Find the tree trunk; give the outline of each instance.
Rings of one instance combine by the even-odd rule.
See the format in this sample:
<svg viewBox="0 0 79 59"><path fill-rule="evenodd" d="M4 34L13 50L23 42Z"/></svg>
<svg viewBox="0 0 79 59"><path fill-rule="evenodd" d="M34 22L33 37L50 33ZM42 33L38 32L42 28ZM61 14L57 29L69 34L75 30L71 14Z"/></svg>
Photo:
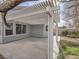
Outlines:
<svg viewBox="0 0 79 59"><path fill-rule="evenodd" d="M0 12L6 12L15 7L21 3L27 1L37 1L35 0L8 0L4 1L4 2L0 4Z"/></svg>
<svg viewBox="0 0 79 59"><path fill-rule="evenodd" d="M38 1L36 0L5 0L7 1L2 1L4 2L0 4L0 10L2 17L3 20L5 25L9 27L10 27L10 24L9 26L6 20L6 16L7 12L15 7L21 3L27 1Z"/></svg>

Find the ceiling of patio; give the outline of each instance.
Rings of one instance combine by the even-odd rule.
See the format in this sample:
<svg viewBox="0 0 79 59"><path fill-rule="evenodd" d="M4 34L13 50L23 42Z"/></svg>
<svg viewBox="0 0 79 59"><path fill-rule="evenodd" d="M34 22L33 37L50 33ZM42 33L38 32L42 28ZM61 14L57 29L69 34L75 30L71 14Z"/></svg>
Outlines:
<svg viewBox="0 0 79 59"><path fill-rule="evenodd" d="M17 21L18 21L30 24L47 24L48 22L48 16L45 11L47 10L43 9L39 9L41 8L34 9L36 8L31 8L24 6L20 6L22 7L17 7L14 9L8 12L8 14L6 18L8 19L6 20ZM44 11L44 12L41 11L45 10ZM33 14L34 12L34 16ZM39 13L38 14L38 12L39 12ZM29 15L30 14L32 15Z"/></svg>
<svg viewBox="0 0 79 59"><path fill-rule="evenodd" d="M30 24L47 24L48 22L48 18L46 13L41 13L39 14L38 14L26 17L26 16L16 19L13 20L18 21L19 21Z"/></svg>

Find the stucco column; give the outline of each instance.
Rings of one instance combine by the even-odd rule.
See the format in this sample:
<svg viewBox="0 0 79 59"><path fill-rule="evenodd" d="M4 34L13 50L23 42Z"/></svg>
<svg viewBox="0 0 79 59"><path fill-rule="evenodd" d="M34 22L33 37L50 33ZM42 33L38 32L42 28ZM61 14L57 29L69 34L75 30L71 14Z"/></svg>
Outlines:
<svg viewBox="0 0 79 59"><path fill-rule="evenodd" d="M5 35L5 25L1 15L1 14L0 12L1 22L1 38L0 43L3 43L3 39Z"/></svg>
<svg viewBox="0 0 79 59"><path fill-rule="evenodd" d="M2 32L1 33L2 37L5 36L5 26L3 20L1 26L1 30Z"/></svg>
<svg viewBox="0 0 79 59"><path fill-rule="evenodd" d="M57 46L56 44L57 49L57 53L56 56L60 55L59 54L59 43L60 39L58 35L58 20L56 18L56 27L55 25L56 29L56 42ZM55 58L57 59L57 57Z"/></svg>
<svg viewBox="0 0 79 59"><path fill-rule="evenodd" d="M49 49L48 47L49 53L48 51L49 57L48 55L49 59L54 59L53 52L54 54L53 47L54 49L53 44L54 37L53 33L54 23L53 22L53 18L48 16L48 29L49 27L48 32L48 43Z"/></svg>
<svg viewBox="0 0 79 59"><path fill-rule="evenodd" d="M17 23L13 22L13 35L16 35L16 24Z"/></svg>

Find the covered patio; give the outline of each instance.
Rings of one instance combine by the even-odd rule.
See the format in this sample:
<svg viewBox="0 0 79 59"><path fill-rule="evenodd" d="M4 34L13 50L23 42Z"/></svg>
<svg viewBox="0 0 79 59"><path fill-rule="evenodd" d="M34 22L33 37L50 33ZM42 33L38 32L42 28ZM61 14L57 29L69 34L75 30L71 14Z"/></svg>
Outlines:
<svg viewBox="0 0 79 59"><path fill-rule="evenodd" d="M8 59L13 59L11 58L16 59L57 59L57 57L59 52L59 48L58 41L59 43L58 32L58 23L60 19L59 16L59 11L58 13L59 8L58 3L52 1L50 4L50 1L45 1L34 5L30 7L18 7L18 6L14 9L8 12L8 14L6 18L7 18L9 24L13 25L11 26L13 27L9 28L5 26L3 21L1 19L1 34L0 43L8 43L8 44L0 44L1 49L0 51L4 56L5 57ZM56 37L54 37L54 29L56 26ZM19 39L23 39L24 40L19 40ZM9 43L7 42L11 42L13 43ZM7 32L8 30L8 34ZM15 41L13 42L11 41ZM11 53L8 53L9 52Z"/></svg>
<svg viewBox="0 0 79 59"><path fill-rule="evenodd" d="M1 54L7 59L48 59L48 50L47 46L48 48L48 43L47 38L41 38L31 37L29 38L28 38L20 40L6 44L0 44L0 54Z"/></svg>

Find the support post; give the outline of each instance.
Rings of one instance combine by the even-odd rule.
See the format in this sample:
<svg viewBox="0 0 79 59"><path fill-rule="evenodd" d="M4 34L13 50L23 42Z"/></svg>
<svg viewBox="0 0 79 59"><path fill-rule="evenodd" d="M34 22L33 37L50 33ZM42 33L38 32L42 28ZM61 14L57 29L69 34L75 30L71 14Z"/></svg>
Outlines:
<svg viewBox="0 0 79 59"><path fill-rule="evenodd" d="M52 17L51 18L48 14L48 29L49 27L48 32L48 59L53 59L54 55L53 57L53 39L54 41L53 29L54 25Z"/></svg>
<svg viewBox="0 0 79 59"><path fill-rule="evenodd" d="M60 19L58 11L55 11L55 12L57 16L57 18L55 18L56 22L55 20L56 26L55 25L56 33L56 39L57 51L57 55L56 56L59 56L60 44L60 38L58 34L59 33L58 30L59 32L58 23ZM57 57L55 58L58 59Z"/></svg>
<svg viewBox="0 0 79 59"><path fill-rule="evenodd" d="M56 39L57 51L57 55L55 56L58 56L59 52L59 43L60 39L58 35L58 20L56 18ZM57 59L57 57L55 58Z"/></svg>
<svg viewBox="0 0 79 59"><path fill-rule="evenodd" d="M1 27L1 36L0 43L3 43L3 39L5 35L4 36L4 32L5 28L4 30L4 24L2 20Z"/></svg>
<svg viewBox="0 0 79 59"><path fill-rule="evenodd" d="M16 35L16 24L17 23L13 22L13 35Z"/></svg>
<svg viewBox="0 0 79 59"><path fill-rule="evenodd" d="M57 43L58 37L58 22L57 18L55 19L55 17L59 15L54 16L56 15L55 14L54 12L55 12L54 10L52 14L50 13L51 11L51 7L49 6L47 7L48 19L48 59L57 59L58 54L59 50L59 46L57 45L58 41ZM56 36L54 36L54 20L57 20L56 21Z"/></svg>
<svg viewBox="0 0 79 59"><path fill-rule="evenodd" d="M54 59L54 55L52 54L54 53L53 50L54 46L53 48L53 42L54 38L53 31L54 26L53 17L50 17L49 13L48 15L48 59ZM50 7L47 7L47 12L50 12Z"/></svg>
<svg viewBox="0 0 79 59"><path fill-rule="evenodd" d="M2 20L1 21L1 36L0 43L4 43L3 40L4 42L5 31L5 27L4 22L2 18L2 15L0 15ZM0 12L0 14L1 14L1 13Z"/></svg>

